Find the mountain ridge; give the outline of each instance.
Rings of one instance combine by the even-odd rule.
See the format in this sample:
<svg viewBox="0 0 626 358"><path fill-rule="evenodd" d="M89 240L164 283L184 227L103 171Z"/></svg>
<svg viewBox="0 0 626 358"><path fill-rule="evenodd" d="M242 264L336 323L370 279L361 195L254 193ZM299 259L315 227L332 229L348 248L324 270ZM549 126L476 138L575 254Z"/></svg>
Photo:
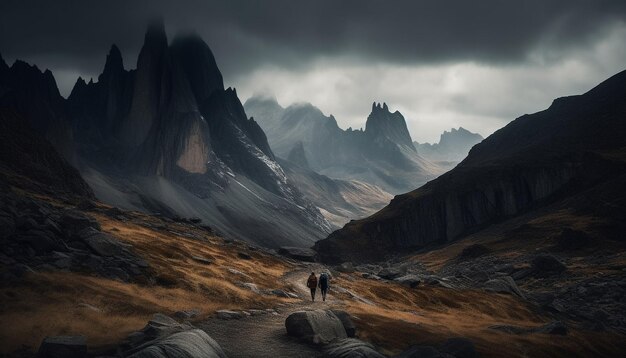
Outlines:
<svg viewBox="0 0 626 358"><path fill-rule="evenodd" d="M315 245L321 256L330 261L345 260L381 259L385 254L394 251L411 250L431 244L448 243L490 224L567 197L614 178L620 178L625 170L623 148L626 144L626 125L623 119L626 113L626 70L610 78L582 95L557 99L547 110L519 117L472 148L468 156L456 168L416 190L394 198L389 205L371 217L350 223ZM376 244L377 252L367 249Z"/></svg>

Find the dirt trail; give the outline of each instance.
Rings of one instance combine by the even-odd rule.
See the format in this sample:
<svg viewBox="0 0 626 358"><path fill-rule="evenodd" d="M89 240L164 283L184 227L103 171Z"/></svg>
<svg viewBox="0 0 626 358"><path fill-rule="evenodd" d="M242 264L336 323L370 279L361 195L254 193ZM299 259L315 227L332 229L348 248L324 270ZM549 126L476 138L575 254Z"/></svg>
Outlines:
<svg viewBox="0 0 626 358"><path fill-rule="evenodd" d="M302 343L291 337L287 336L284 323L288 315L296 311L308 309L320 309L335 308L341 305L341 301L332 296L332 285L326 302L322 302L321 295L318 290L315 302L311 302L309 290L306 286L306 281L311 271L319 272L325 268L318 264L303 264L300 268L288 273L281 279L283 284L291 285L300 298L299 301L283 306L277 307L278 315L267 314L247 317L242 319L224 320L216 318L212 318L198 325L217 341L229 357L321 357L321 350Z"/></svg>

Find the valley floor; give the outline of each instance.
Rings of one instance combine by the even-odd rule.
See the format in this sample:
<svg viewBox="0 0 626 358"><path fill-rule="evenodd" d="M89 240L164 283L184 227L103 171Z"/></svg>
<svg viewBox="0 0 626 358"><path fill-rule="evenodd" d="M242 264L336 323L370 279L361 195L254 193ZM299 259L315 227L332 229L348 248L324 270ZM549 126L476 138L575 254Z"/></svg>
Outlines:
<svg viewBox="0 0 626 358"><path fill-rule="evenodd" d="M447 287L422 283L416 287L397 281L381 279L360 269L339 272L329 266L334 277L329 301L311 303L304 282L311 271L319 272L323 267L317 264L299 262L279 256L271 251L218 237L205 227L186 221L174 221L132 212L124 212L99 204L80 211L97 220L103 233L113 236L147 263L147 268L131 278L119 276L104 277L84 268L75 269L70 265L60 269L52 264L31 265L22 272L10 272L7 265L14 265L3 255L3 282L0 288L0 320L11 323L0 327L0 354L12 356L32 356L43 339L52 335L86 335L91 354L115 354L119 345L131 333L141 329L154 313L161 313L176 317L182 311L193 311L192 324L207 331L231 357L250 357L317 356L322 354L318 348L302 344L287 336L284 324L286 316L295 311L330 307L343 309L352 316L360 339L374 344L382 354L393 356L413 345L437 346L451 337L463 337L472 341L483 357L572 356L624 356L624 334L614 330L595 331L570 322L567 316L538 309L533 303L511 294L489 292L479 288ZM569 329L565 336L542 333L513 334L489 328L493 326L537 327L556 320L563 320ZM445 252L436 251L416 258L431 265L431 269L441 270L445 265L436 263ZM44 202L54 210L80 210L75 206L40 196L35 200ZM215 312L225 309L241 313L236 319L226 319ZM270 309L261 315L253 313Z"/></svg>

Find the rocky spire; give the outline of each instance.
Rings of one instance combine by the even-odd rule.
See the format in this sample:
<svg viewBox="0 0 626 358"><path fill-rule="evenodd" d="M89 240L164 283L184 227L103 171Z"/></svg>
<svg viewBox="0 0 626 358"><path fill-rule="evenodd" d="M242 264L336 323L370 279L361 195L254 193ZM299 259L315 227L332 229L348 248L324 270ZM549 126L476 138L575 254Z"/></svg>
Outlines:
<svg viewBox="0 0 626 358"><path fill-rule="evenodd" d="M382 104L374 102L371 113L367 118L365 131L371 138L383 137L387 138L396 144L406 146L411 150L414 151L415 149L412 143L412 140L407 128L405 119L399 111L390 114L387 104L384 102Z"/></svg>
<svg viewBox="0 0 626 358"><path fill-rule="evenodd" d="M143 46L138 57L130 112L124 125L120 136L127 145L134 146L140 145L145 139L156 118L161 99L161 82L165 69L168 46L163 20L157 20L150 25L146 33Z"/></svg>
<svg viewBox="0 0 626 358"><path fill-rule="evenodd" d="M123 71L124 69L123 65L123 61L121 53L118 47L114 44L113 44L107 56L103 72L100 77L119 73Z"/></svg>

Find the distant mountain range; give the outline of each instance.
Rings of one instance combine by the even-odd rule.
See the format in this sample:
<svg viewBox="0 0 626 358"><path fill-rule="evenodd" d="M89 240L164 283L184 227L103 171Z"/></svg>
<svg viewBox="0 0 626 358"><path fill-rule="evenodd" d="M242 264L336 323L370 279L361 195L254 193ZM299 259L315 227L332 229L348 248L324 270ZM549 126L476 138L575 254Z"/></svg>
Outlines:
<svg viewBox="0 0 626 358"><path fill-rule="evenodd" d="M365 125L365 130L341 129L333 116L326 116L317 108L310 104L295 104L283 109L274 98L252 97L244 105L246 112L254 118L264 130L273 149L279 157L297 160L317 172L332 178L347 180L355 180L377 186L392 194L402 193L420 186L444 172L443 168L421 156L414 146L404 118L399 111L391 112L386 104L374 103Z"/></svg>
<svg viewBox="0 0 626 358"><path fill-rule="evenodd" d="M465 158L472 147L484 139L480 134L473 133L461 127L457 129L453 128L449 131L445 131L441 134L439 142L435 144L412 142L420 155L429 160L436 163L443 162L449 162L455 164L459 162Z"/></svg>
<svg viewBox="0 0 626 358"><path fill-rule="evenodd" d="M625 208L626 160L626 70L610 78L585 94L556 99L548 109L534 114L519 117L472 148L468 156L454 169L414 191L394 198L388 206L370 217L352 222L316 244L316 249L325 261L332 262L380 260L393 253L407 253L425 247L445 244L486 228L491 224L513 218L533 210L551 214L555 217L575 217L583 215L594 218L593 225L585 224L589 235L604 239L623 240ZM508 230L524 230L527 226Z"/></svg>
<svg viewBox="0 0 626 358"><path fill-rule="evenodd" d="M168 216L196 217L224 234L271 247L285 245L308 246L329 233L331 228L318 209L295 188L276 159L262 130L254 120L248 119L234 89L224 89L222 77L209 47L197 35L178 37L169 45L162 23L154 23L147 31L135 70L125 70L119 49L112 45L102 73L96 81L79 79L67 100L60 96L52 73L18 61L10 67L0 58L0 103L15 112L32 127L44 136L77 167L98 198L107 203L123 208L158 213Z"/></svg>

